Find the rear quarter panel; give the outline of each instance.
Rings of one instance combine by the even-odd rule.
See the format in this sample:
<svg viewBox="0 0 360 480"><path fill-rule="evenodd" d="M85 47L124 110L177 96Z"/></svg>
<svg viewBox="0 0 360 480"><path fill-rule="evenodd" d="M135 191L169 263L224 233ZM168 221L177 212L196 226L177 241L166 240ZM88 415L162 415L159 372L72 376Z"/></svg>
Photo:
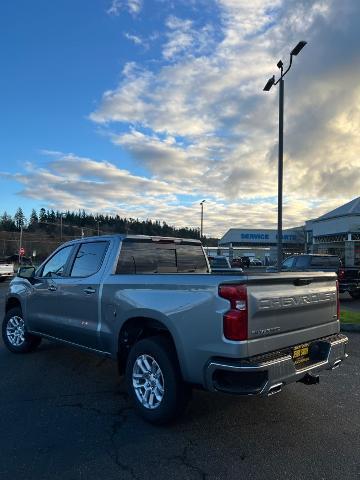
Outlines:
<svg viewBox="0 0 360 480"><path fill-rule="evenodd" d="M159 321L167 327L174 339L181 368L185 380L197 383L202 381L203 367L207 360L214 354L225 356L241 355L246 356L247 351L246 342L229 342L223 337L222 324L223 313L229 308L229 303L218 296L218 285L224 277L219 277L209 274L182 274L166 275L153 274L151 275L110 275L106 280L103 286L102 299L102 318L101 333L104 349L116 355L118 344L119 333L124 323L129 319L139 317L151 318Z"/></svg>

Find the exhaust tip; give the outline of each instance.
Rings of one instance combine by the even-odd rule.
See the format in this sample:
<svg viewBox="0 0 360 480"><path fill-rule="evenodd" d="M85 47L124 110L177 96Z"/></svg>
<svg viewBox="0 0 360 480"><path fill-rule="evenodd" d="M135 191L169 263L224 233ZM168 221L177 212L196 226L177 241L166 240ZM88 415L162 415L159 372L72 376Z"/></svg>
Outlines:
<svg viewBox="0 0 360 480"><path fill-rule="evenodd" d="M283 383L277 383L279 384L272 385L268 391L267 395L270 396L281 392Z"/></svg>
<svg viewBox="0 0 360 480"><path fill-rule="evenodd" d="M331 370L333 370L339 367L341 363L342 360L340 359L338 360L336 360L333 364L331 368Z"/></svg>

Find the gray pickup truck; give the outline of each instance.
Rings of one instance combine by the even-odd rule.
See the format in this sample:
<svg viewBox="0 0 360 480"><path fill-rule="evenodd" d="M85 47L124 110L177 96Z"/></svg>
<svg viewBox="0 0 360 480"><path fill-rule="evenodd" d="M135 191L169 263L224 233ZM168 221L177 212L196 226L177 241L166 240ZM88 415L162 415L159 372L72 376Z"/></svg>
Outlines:
<svg viewBox="0 0 360 480"><path fill-rule="evenodd" d="M16 353L32 352L39 344L42 337L85 349L115 359L121 373L125 373L128 391L138 412L151 423L165 423L180 414L188 401L192 386L242 395L270 395L281 391L282 387L292 382L317 383L319 371L335 369L346 356L347 337L339 333L339 307L336 273L272 273L229 275L211 273L207 259L200 242L184 239L121 235L114 235L75 240L62 245L36 270L32 267L21 267L17 277L12 280L6 300L6 311L2 327L3 340L9 350Z"/></svg>

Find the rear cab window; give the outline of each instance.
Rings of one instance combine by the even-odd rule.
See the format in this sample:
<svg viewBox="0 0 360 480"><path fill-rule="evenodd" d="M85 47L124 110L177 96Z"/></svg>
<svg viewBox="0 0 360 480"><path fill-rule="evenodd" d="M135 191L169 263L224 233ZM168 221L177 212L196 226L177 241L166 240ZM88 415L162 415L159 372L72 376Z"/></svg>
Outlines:
<svg viewBox="0 0 360 480"><path fill-rule="evenodd" d="M201 245L188 242L176 243L173 241L141 241L128 239L124 239L121 248L116 270L115 274L121 274L182 273L208 273L208 268L204 253Z"/></svg>
<svg viewBox="0 0 360 480"><path fill-rule="evenodd" d="M108 247L109 242L103 241L96 242L90 242L82 243L78 249L70 272L70 277L87 277L97 273L100 269Z"/></svg>

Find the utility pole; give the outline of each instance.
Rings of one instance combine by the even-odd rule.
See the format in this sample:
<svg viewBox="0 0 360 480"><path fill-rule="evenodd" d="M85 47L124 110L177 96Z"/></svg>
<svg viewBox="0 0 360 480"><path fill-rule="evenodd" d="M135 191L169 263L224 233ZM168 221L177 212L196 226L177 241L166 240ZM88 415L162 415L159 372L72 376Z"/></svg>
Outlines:
<svg viewBox="0 0 360 480"><path fill-rule="evenodd" d="M65 215L65 212L60 212L60 240L62 244L63 236L63 215Z"/></svg>
<svg viewBox="0 0 360 480"><path fill-rule="evenodd" d="M277 265L278 271L281 271L283 255L282 234L283 204L283 141L284 119L284 77L290 69L292 65L293 56L297 56L307 43L304 41L300 41L290 53L290 61L287 69L284 72L284 65L281 59L277 64L277 66L280 70L280 78L275 82L275 74L270 78L263 89L265 91L269 91L273 85L279 84L279 127L278 150L278 220L277 243Z"/></svg>
<svg viewBox="0 0 360 480"><path fill-rule="evenodd" d="M23 234L23 225L20 225L20 235L19 246L18 261L20 267L21 261L22 242Z"/></svg>

